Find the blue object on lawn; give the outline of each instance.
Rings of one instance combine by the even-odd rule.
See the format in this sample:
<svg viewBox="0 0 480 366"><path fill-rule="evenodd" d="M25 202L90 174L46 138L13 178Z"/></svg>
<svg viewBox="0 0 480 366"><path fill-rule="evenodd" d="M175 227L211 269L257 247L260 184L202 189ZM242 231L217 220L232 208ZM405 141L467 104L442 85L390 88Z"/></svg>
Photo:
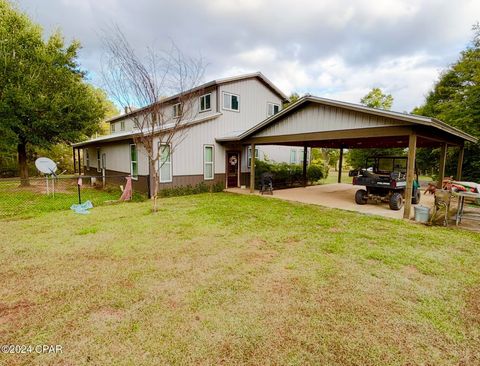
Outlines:
<svg viewBox="0 0 480 366"><path fill-rule="evenodd" d="M69 208L72 210L77 213L82 214L88 214L90 213L88 210L94 207L90 200L87 200L87 201L81 204L74 204Z"/></svg>

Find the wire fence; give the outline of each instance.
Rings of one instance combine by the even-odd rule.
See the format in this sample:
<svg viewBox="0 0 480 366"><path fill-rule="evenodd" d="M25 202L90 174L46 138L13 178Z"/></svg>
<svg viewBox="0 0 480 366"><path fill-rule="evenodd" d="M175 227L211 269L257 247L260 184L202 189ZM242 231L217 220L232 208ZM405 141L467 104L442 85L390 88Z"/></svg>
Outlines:
<svg viewBox="0 0 480 366"><path fill-rule="evenodd" d="M83 203L88 200L91 201L94 207L118 201L122 193L122 189L121 185L125 186L126 182L126 176L104 177L107 183L110 177L116 183L104 184L103 176L59 176L55 178L38 177L30 178L23 185L20 178L6 178L0 179L0 219L15 217L28 217L44 212L63 210L69 210L73 204ZM142 194L134 192L131 200L140 201L146 197Z"/></svg>

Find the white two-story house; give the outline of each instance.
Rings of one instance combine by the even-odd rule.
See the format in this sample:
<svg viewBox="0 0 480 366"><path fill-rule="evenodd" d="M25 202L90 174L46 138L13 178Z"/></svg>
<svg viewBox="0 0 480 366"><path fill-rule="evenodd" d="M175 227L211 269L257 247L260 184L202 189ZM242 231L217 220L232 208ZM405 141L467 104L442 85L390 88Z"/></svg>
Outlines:
<svg viewBox="0 0 480 366"><path fill-rule="evenodd" d="M194 122L181 142L170 153L167 145L162 159L159 177L159 189L187 185L195 185L201 182L208 184L222 182L229 188L248 184L250 155L250 148L246 146L228 147L216 141L224 137L238 135L280 111L283 103L287 101L287 96L260 72L212 81L195 88L202 91L194 107L198 109L195 114ZM86 175L95 176L108 182L123 182L123 177L129 175L133 177L134 189L147 192L151 184L148 158L142 146L135 144L135 129L132 111L109 120L110 134L73 145L77 168ZM259 146L255 149L256 158L279 162L302 163L304 155L304 147L268 146ZM173 116L178 101L174 96L161 101Z"/></svg>

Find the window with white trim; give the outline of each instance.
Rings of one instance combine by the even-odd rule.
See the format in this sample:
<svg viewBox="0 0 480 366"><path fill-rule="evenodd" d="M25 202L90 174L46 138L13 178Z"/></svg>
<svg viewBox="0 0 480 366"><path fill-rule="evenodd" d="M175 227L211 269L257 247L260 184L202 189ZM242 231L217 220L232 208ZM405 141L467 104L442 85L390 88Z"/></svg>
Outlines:
<svg viewBox="0 0 480 366"><path fill-rule="evenodd" d="M273 115L274 115L280 111L280 104L270 103L271 102L267 103L267 116L269 117Z"/></svg>
<svg viewBox="0 0 480 366"><path fill-rule="evenodd" d="M113 133L115 132L115 123L111 123L110 126L110 132Z"/></svg>
<svg viewBox="0 0 480 366"><path fill-rule="evenodd" d="M224 92L223 95L223 109L227 110L238 111L239 111L239 96L231 93Z"/></svg>
<svg viewBox="0 0 480 366"><path fill-rule="evenodd" d="M204 148L204 179L206 180L210 180L214 179L214 147L211 145L205 145Z"/></svg>
<svg viewBox="0 0 480 366"><path fill-rule="evenodd" d="M137 148L135 144L130 144L130 174L132 177L132 179L138 179L138 155Z"/></svg>
<svg viewBox="0 0 480 366"><path fill-rule="evenodd" d="M200 104L199 102L200 108L200 112L203 112L211 110L211 93L207 94L200 96Z"/></svg>
<svg viewBox="0 0 480 366"><path fill-rule="evenodd" d="M97 147L96 149L97 159L97 172L101 172L101 152L100 148Z"/></svg>
<svg viewBox="0 0 480 366"><path fill-rule="evenodd" d="M247 154L247 167L250 168L251 166L251 147L248 147ZM255 148L255 159L258 159L259 155L259 151L258 148Z"/></svg>
<svg viewBox="0 0 480 366"><path fill-rule="evenodd" d="M162 144L160 148L159 171L160 175L159 178L161 183L173 182L172 181L172 172L171 153L171 149L169 145L163 144Z"/></svg>
<svg viewBox="0 0 480 366"><path fill-rule="evenodd" d="M182 113L182 107L181 103L176 103L178 104L173 105L173 116L174 118L178 118L181 117Z"/></svg>
<svg viewBox="0 0 480 366"><path fill-rule="evenodd" d="M121 131L125 131L125 121L121 121L120 124L120 129Z"/></svg>
<svg viewBox="0 0 480 366"><path fill-rule="evenodd" d="M89 150L87 147L85 150L84 148L84 153L85 163L86 169L90 169L89 151Z"/></svg>
<svg viewBox="0 0 480 366"><path fill-rule="evenodd" d="M297 150L293 149L291 149L290 154L290 163L295 164L297 163Z"/></svg>

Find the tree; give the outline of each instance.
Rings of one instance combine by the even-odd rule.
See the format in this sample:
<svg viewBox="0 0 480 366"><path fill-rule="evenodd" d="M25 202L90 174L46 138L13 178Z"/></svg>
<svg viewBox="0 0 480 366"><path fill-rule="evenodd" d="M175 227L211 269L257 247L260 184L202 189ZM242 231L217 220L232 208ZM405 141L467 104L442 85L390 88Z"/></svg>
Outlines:
<svg viewBox="0 0 480 366"><path fill-rule="evenodd" d="M293 92L289 97L287 102L283 103L283 109L296 102L300 99L299 93Z"/></svg>
<svg viewBox="0 0 480 366"><path fill-rule="evenodd" d="M54 32L45 42L42 37L42 29L5 0L0 0L0 121L1 119L0 132L9 144L16 144L22 185L28 185L27 150L28 146L39 146L43 147L62 142L69 143L95 131L105 112L102 101L94 87L85 82L85 73L80 70L77 61L77 53L81 45L76 41L66 46L60 32Z"/></svg>
<svg viewBox="0 0 480 366"><path fill-rule="evenodd" d="M151 195L153 202L153 212L157 210L158 185L160 171L169 155L171 156L184 139L192 122L197 114L199 109L197 103L199 97L204 91L198 88L205 69L203 59L186 57L173 43L167 51L157 52L150 48L146 50L145 57L141 57L131 46L124 35L118 27L114 27L103 39L107 56L106 63L103 68L103 76L106 88L119 105L127 109L134 105L140 107L131 113L135 129L134 140L144 149L149 161ZM172 99L164 96L176 96ZM170 113L174 106L175 113Z"/></svg>
<svg viewBox="0 0 480 366"><path fill-rule="evenodd" d="M109 120L108 119L119 115L120 113L119 109L115 105L108 97L106 93L103 89L96 89L96 93L100 96L99 97L102 101L105 112L104 120L100 124L98 133L101 135L106 135L110 133L110 123L106 121Z"/></svg>
<svg viewBox="0 0 480 366"><path fill-rule="evenodd" d="M380 155L405 155L404 149L398 148L391 148L389 149L381 148L370 149L355 149L349 150L346 159L349 165L354 168L359 168L364 167L367 158L371 156ZM380 88L375 87L361 99L361 103L368 107L380 109L390 110L394 100L393 96L389 94L385 94Z"/></svg>
<svg viewBox="0 0 480 366"><path fill-rule="evenodd" d="M390 110L392 106L394 100L392 95L388 94L384 94L380 88L375 87L361 99L361 104L371 108Z"/></svg>
<svg viewBox="0 0 480 366"><path fill-rule="evenodd" d="M423 105L414 109L413 113L437 118L480 139L480 27L478 23L473 28L474 35L472 41L460 55L459 59L447 69L441 73L439 80L434 85L433 90L429 92ZM463 178L475 181L480 181L480 144L466 143L463 168ZM447 168L456 166L456 154L450 154L447 161ZM450 174L454 173L450 170Z"/></svg>

